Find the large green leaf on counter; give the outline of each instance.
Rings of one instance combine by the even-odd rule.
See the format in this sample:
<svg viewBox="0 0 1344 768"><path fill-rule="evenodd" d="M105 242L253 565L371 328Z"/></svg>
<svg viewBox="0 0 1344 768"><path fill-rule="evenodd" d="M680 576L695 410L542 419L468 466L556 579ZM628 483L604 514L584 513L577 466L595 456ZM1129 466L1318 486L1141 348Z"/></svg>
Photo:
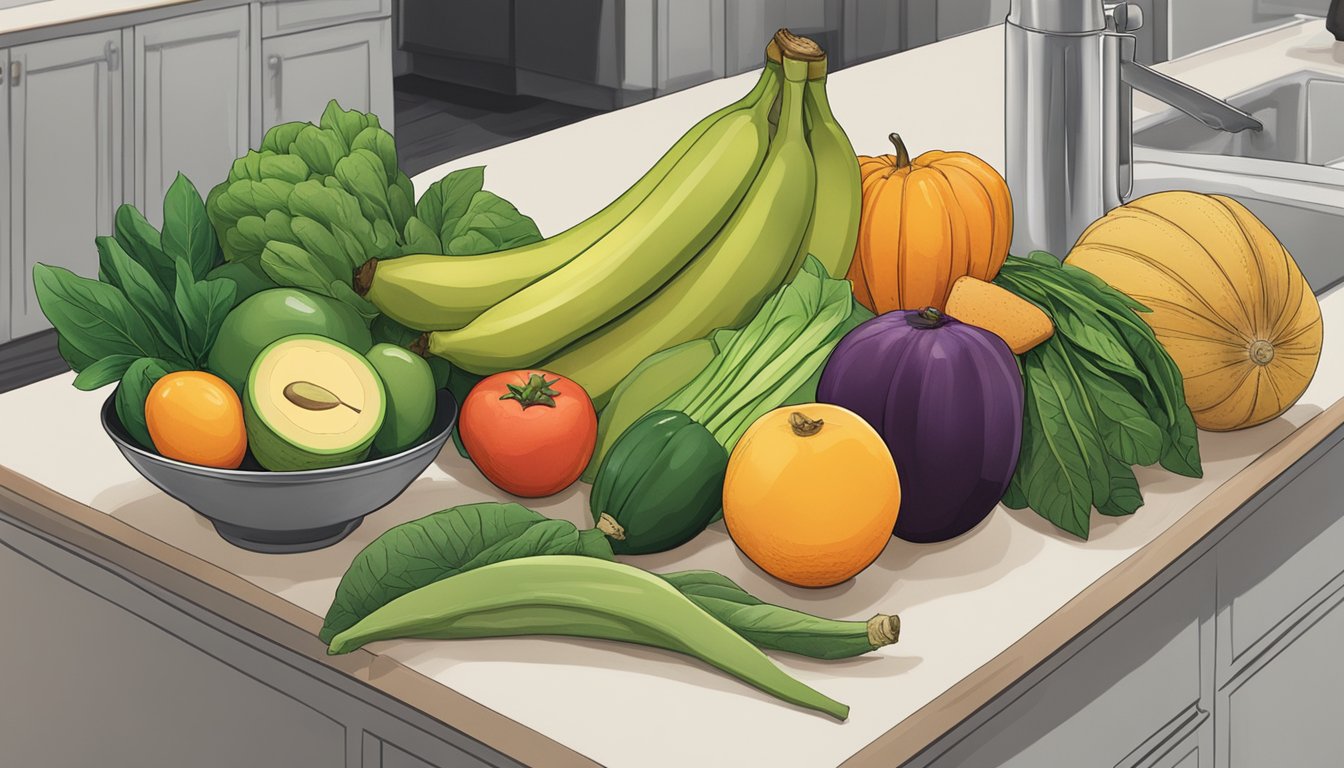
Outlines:
<svg viewBox="0 0 1344 768"><path fill-rule="evenodd" d="M595 529L579 530L570 522L550 519L518 504L488 502L454 507L391 528L365 547L356 557L340 581L319 636L325 643L381 606L406 593L452 575L495 562L532 555L555 554L584 555L614 559L604 533Z"/></svg>

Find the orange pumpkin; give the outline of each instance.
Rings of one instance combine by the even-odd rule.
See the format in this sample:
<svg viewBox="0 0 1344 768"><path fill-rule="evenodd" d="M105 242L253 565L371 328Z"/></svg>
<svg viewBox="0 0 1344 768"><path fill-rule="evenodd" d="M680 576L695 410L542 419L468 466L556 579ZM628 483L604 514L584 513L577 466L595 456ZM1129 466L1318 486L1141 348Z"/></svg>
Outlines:
<svg viewBox="0 0 1344 768"><path fill-rule="evenodd" d="M1012 204L1006 181L982 159L965 152L927 151L912 161L899 135L890 134L896 155L859 156L862 202L856 253L848 274L859 302L875 313L931 307L943 309L954 281L965 275L989 282L997 275L1008 254L1012 231Z"/></svg>

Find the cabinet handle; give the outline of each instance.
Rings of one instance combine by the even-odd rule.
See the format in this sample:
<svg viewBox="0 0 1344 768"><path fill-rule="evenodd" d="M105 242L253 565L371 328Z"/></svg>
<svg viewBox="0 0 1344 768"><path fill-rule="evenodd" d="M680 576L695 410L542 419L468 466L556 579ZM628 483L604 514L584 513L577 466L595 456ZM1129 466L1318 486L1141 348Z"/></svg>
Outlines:
<svg viewBox="0 0 1344 768"><path fill-rule="evenodd" d="M2 85L4 81L4 65L0 63L0 85Z"/></svg>
<svg viewBox="0 0 1344 768"><path fill-rule="evenodd" d="M15 87L19 86L22 72L21 62L12 62L10 65L10 84Z"/></svg>
<svg viewBox="0 0 1344 768"><path fill-rule="evenodd" d="M110 71L116 71L119 67L120 53L119 46L109 41L105 45L105 59Z"/></svg>
<svg viewBox="0 0 1344 768"><path fill-rule="evenodd" d="M267 61L268 67L271 71L274 84L272 90L273 102L278 107L281 103L282 73L282 60L280 56L276 55L270 55Z"/></svg>

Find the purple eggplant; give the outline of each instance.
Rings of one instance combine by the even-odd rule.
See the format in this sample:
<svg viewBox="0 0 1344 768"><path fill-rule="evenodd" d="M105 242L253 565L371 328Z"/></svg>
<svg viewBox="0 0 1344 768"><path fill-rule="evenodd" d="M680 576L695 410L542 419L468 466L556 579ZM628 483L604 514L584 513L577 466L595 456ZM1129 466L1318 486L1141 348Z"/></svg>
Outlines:
<svg viewBox="0 0 1344 768"><path fill-rule="evenodd" d="M839 342L825 366L818 387L818 401L838 405L859 414L883 437L900 475L902 502L893 535L911 542L937 542L957 537L979 524L1003 497L1018 463L1025 392L1015 357L1005 342L996 335L928 308L920 311L892 311L857 326Z"/></svg>

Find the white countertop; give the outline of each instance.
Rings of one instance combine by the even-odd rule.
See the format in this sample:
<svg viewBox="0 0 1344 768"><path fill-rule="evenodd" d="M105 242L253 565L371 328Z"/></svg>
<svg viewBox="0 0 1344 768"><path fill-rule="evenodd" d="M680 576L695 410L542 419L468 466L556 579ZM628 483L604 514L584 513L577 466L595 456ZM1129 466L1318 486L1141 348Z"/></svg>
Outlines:
<svg viewBox="0 0 1344 768"><path fill-rule="evenodd" d="M894 539L874 565L846 584L823 590L794 589L763 574L736 550L720 523L676 551L626 560L659 571L706 567L722 572L765 600L836 618L866 619L877 611L900 613L901 642L853 661L825 662L774 655L782 668L853 709L844 724L778 702L706 666L673 654L604 642L531 638L462 642L388 641L370 648L602 764L616 766L836 766L1016 643L1091 584L1164 532L1238 472L1344 396L1344 314L1344 290L1321 297L1326 330L1321 366L1306 394L1283 417L1259 427L1232 433L1200 433L1205 478L1188 480L1157 469L1137 469L1146 504L1131 518L1094 517L1090 541L1079 542L1029 511L999 509L971 533L941 544L917 545ZM152 487L123 460L98 426L98 408L109 392L79 393L67 374L0 396L0 465L239 577L317 616L324 614L340 576L358 550L389 527L445 507L499 495L451 446L398 500L372 515L349 539L319 552L274 557L235 549L216 536L208 523ZM453 168L485 163L487 187L514 202L549 234L581 219L624 188L693 121L746 91L756 75L748 74L595 118L449 164L414 179L418 189ZM887 133L899 131L914 154L932 148L969 150L1002 168L1002 32L992 28L834 74L829 90L834 110L860 154L885 152ZM1238 83L1266 77L1284 50L1310 53L1323 31L1299 28L1264 36L1279 54L1260 54L1253 76L1192 63L1171 65L1211 93L1239 90ZM532 507L587 527L586 490L574 488ZM1229 48L1211 54L1225 63Z"/></svg>
<svg viewBox="0 0 1344 768"><path fill-rule="evenodd" d="M10 8L0 9L0 34L45 27L186 3L195 0L43 0Z"/></svg>

